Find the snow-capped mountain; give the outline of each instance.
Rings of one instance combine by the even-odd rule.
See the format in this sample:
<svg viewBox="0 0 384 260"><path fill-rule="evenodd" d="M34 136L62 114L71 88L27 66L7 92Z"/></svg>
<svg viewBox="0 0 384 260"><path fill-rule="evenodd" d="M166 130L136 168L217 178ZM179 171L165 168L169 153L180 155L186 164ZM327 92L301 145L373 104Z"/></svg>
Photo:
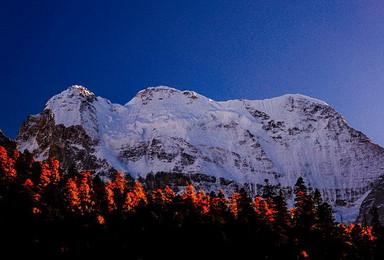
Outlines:
<svg viewBox="0 0 384 260"><path fill-rule="evenodd" d="M65 168L72 167L106 173L113 169L129 173L134 177L144 177L150 173L181 173L193 176L205 176L204 180L214 187L221 187L231 181L241 185L246 183L249 188L254 190L267 179L273 184L280 184L288 190L293 187L299 177L303 177L309 187L319 189L326 200L339 209L340 214L352 213L346 219L356 217L361 202L370 191L374 183L384 172L384 149L370 141L365 135L349 126L340 114L324 102L301 95L287 95L265 100L233 100L222 102L217 102L192 91L184 91L162 86L149 88L141 91L130 101L124 105L112 104L109 100L96 96L84 87L73 86L48 100L44 112L30 117L21 127L17 140L20 150L29 149L39 160L53 155L60 160Z"/></svg>

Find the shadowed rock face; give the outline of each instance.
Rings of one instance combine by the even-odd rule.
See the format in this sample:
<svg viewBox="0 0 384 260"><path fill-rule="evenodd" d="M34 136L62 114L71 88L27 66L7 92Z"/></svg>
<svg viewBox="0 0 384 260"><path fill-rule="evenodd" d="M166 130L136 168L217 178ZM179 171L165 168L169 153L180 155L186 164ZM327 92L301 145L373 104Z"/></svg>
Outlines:
<svg viewBox="0 0 384 260"><path fill-rule="evenodd" d="M17 143L14 141L5 136L3 132L2 131L1 129L0 131L0 146L2 146L7 150L15 150L17 147Z"/></svg>
<svg viewBox="0 0 384 260"><path fill-rule="evenodd" d="M370 192L369 193L362 203L360 208L358 218L357 216L356 222L370 225L371 223L372 217L370 211L372 207L376 207L378 210L379 217L382 224L384 224L384 180L383 178L379 178L373 187L372 191Z"/></svg>
<svg viewBox="0 0 384 260"><path fill-rule="evenodd" d="M319 189L324 199L332 205L344 208L358 207L363 195L370 191L377 178L384 173L384 149L374 144L362 133L348 126L343 117L336 111L324 102L301 95L290 95L264 100L233 100L222 102L217 102L191 91L181 91L167 87L149 88L141 91L125 105L113 104L104 98L96 97L93 93L81 86L73 86L50 99L42 113L30 117L21 127L17 140L20 150L29 149L39 160L53 156L62 161L63 167L91 170L96 173L108 173L113 169L129 173L136 178L145 178L149 174L159 173L159 177L150 177L147 181L149 186L157 187L157 183L163 183L159 178L169 181L173 175L176 180L184 180L183 174L192 181L201 184L205 189L227 187L231 182L248 187L250 191L257 192L257 188L267 178L271 184L279 184L290 191L299 177L303 177L310 189Z"/></svg>
<svg viewBox="0 0 384 260"><path fill-rule="evenodd" d="M28 145L32 142L31 147L35 148L30 152L39 159L42 159L54 157L60 161L62 168L66 169L75 168L81 170L88 170L93 172L103 166L107 166L108 164L105 160L101 160L91 153L95 152L93 147L98 146L98 140L92 139L85 131L82 125L75 125L66 127L62 124L56 125L52 113L48 108L40 114L35 116L30 116L27 121L21 125L18 137L16 139L18 143L24 144L21 149L25 148L28 149Z"/></svg>

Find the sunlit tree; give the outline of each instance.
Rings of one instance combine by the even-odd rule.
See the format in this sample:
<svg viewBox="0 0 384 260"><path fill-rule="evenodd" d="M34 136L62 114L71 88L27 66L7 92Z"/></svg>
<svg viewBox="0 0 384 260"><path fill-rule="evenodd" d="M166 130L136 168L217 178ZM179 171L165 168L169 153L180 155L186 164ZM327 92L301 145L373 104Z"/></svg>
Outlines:
<svg viewBox="0 0 384 260"><path fill-rule="evenodd" d="M108 181L105 186L104 193L105 191L105 199L107 211L110 212L117 209L114 198L114 187L115 185L110 181Z"/></svg>
<svg viewBox="0 0 384 260"><path fill-rule="evenodd" d="M15 166L15 162L12 158L8 156L7 152L4 147L0 146L0 179L7 180L12 180L16 177L17 173L14 166Z"/></svg>
<svg viewBox="0 0 384 260"><path fill-rule="evenodd" d="M173 190L167 185L164 189L164 194L166 202L171 202L174 198L176 196Z"/></svg>
<svg viewBox="0 0 384 260"><path fill-rule="evenodd" d="M125 179L123 174L119 171L117 171L117 172L113 177L113 181L115 192L117 192L123 195L126 187L127 187L127 180Z"/></svg>
<svg viewBox="0 0 384 260"><path fill-rule="evenodd" d="M134 211L137 206L141 203L147 204L147 199L145 191L140 182L136 182L132 190L132 191L127 192L125 198L125 202L123 207L123 211L127 212L132 211Z"/></svg>
<svg viewBox="0 0 384 260"><path fill-rule="evenodd" d="M76 180L74 179L76 178L69 178L66 183L65 188L65 198L67 202L67 206L70 211L74 212L78 212L80 209L80 205L81 201L79 197L79 192Z"/></svg>
<svg viewBox="0 0 384 260"><path fill-rule="evenodd" d="M78 186L78 197L80 201L80 205L79 206L81 210L83 213L87 213L91 211L95 203L93 200L92 176L89 172L85 171L81 171Z"/></svg>

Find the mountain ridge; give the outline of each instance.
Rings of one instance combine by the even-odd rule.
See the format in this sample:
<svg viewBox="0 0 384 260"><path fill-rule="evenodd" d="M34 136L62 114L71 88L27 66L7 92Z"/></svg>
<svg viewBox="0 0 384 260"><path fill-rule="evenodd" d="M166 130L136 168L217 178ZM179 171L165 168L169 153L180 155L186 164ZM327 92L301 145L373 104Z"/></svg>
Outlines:
<svg viewBox="0 0 384 260"><path fill-rule="evenodd" d="M362 133L350 127L342 116L325 102L299 94L289 94L276 98L261 100L238 99L226 101L215 101L192 91L182 91L164 86L152 87L139 91L126 105L114 104L81 86L73 86L50 99L42 113L28 118L21 128L17 140L20 150L28 149L38 158L42 159L53 156L63 161L66 168L74 167L106 174L114 169L131 174L135 178L144 177L157 172L180 173L196 176L200 174L214 177L205 188L221 188L221 178L241 184L249 184L251 191L257 192L257 187L267 179L273 184L280 184L288 189L293 186L299 177L303 177L311 188L320 190L325 200L343 210L361 206L357 204L371 189L378 177L384 173L384 162L379 160L384 154L384 149L373 143ZM357 213L356 208L353 212L355 218Z"/></svg>

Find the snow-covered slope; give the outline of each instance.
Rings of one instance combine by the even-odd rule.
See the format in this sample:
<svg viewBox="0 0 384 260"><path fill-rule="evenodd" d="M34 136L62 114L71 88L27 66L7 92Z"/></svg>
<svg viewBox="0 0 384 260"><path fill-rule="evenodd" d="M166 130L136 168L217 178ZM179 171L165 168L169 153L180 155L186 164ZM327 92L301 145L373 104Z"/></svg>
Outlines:
<svg viewBox="0 0 384 260"><path fill-rule="evenodd" d="M124 105L114 104L104 98L96 97L93 93L81 86L72 86L49 100L44 111L40 115L31 116L22 126L17 140L21 150L28 149L40 158L55 156L64 161L64 166L91 170L108 172L111 168L129 173L135 177L144 176L150 173L162 172L192 174L202 174L212 176L218 187L223 180L232 180L240 184L248 183L251 190L266 179L275 184L279 183L289 190L301 175L311 188L318 188L329 203L344 207L358 207L355 203L371 189L373 183L384 171L384 149L373 143L362 133L349 127L341 115L324 102L301 95L287 95L265 100L233 100L222 102L217 102L191 91L184 91L162 86L142 90L130 101Z"/></svg>

